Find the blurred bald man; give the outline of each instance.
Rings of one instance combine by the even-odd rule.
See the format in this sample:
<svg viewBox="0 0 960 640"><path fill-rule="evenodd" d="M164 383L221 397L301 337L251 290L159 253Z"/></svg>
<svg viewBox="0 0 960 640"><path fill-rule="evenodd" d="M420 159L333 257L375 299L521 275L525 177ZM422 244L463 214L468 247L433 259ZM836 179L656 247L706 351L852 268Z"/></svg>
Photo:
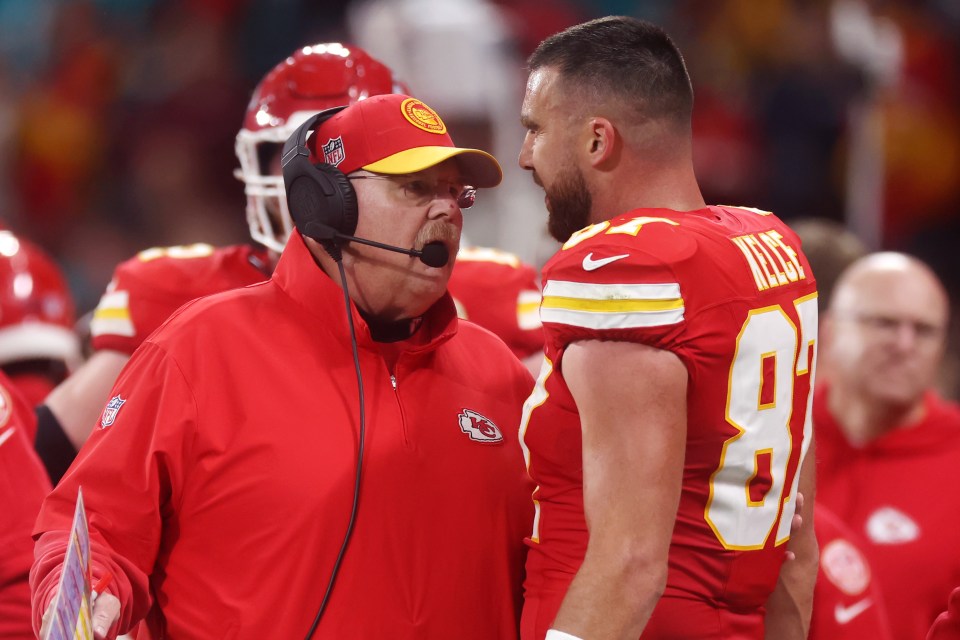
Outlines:
<svg viewBox="0 0 960 640"><path fill-rule="evenodd" d="M830 371L830 380L818 387L814 402L814 426L818 443L817 501L834 512L864 540L863 549L885 602L894 639L923 638L955 585L960 584L960 407L939 397L933 388L944 352L949 306L945 289L931 269L915 258L900 253L875 253L855 261L839 278L822 330L821 356ZM867 593L861 599L833 611L838 623L850 624L876 604Z"/></svg>

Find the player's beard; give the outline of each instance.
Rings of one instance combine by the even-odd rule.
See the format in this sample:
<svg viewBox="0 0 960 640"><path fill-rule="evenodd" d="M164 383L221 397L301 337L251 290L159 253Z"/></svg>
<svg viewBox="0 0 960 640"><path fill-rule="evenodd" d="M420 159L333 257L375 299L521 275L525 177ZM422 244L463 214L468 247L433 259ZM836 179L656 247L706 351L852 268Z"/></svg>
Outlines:
<svg viewBox="0 0 960 640"><path fill-rule="evenodd" d="M550 188L545 188L548 206L548 231L553 238L562 243L567 241L573 233L587 226L590 221L590 213L592 206L592 196L588 189L582 173L578 167L572 166L558 174Z"/></svg>

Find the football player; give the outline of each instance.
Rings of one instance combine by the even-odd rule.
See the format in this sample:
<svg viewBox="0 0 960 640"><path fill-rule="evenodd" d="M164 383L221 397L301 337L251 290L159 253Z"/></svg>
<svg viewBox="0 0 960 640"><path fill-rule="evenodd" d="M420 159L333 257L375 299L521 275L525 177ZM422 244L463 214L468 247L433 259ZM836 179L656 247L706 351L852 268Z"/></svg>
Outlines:
<svg viewBox="0 0 960 640"><path fill-rule="evenodd" d="M609 17L574 26L545 40L532 55L520 120L527 130L518 161L545 190L550 234L564 245L544 267L542 313L547 355L535 388L526 403L520 432L529 471L537 487L532 497L537 512L529 538L522 631L524 640L595 638L806 638L818 558L812 520L790 535L799 492L813 498L812 429L807 415L813 381L818 318L816 284L796 235L772 213L748 208L706 205L693 172L691 118L694 96L682 56L667 34L654 24L626 17ZM788 539L797 559L785 564Z"/></svg>
<svg viewBox="0 0 960 640"><path fill-rule="evenodd" d="M17 389L32 406L37 404L81 362L80 341L74 329L75 317L75 305L66 279L57 263L37 245L10 231L0 229L0 366Z"/></svg>

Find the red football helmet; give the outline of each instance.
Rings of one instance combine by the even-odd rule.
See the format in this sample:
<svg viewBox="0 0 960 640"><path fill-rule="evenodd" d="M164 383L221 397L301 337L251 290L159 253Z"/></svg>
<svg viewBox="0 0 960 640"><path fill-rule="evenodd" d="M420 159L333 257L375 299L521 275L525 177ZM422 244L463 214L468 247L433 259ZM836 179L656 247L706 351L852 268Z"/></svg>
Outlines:
<svg viewBox="0 0 960 640"><path fill-rule="evenodd" d="M293 226L287 206L282 178L279 174L279 166L269 166L291 133L309 117L320 111L337 106L352 104L373 95L401 92L406 88L394 79L392 71L360 48L339 43L323 43L301 48L271 70L261 81L254 91L245 116L243 127L237 135L235 149L241 166L234 174L244 182L247 199L247 218L252 238L273 251L282 252Z"/></svg>
<svg viewBox="0 0 960 640"><path fill-rule="evenodd" d="M66 281L57 264L39 247L7 230L0 230L0 367L20 362L38 360L49 360L63 362L69 370L80 363L81 357L80 341L74 329L75 305Z"/></svg>

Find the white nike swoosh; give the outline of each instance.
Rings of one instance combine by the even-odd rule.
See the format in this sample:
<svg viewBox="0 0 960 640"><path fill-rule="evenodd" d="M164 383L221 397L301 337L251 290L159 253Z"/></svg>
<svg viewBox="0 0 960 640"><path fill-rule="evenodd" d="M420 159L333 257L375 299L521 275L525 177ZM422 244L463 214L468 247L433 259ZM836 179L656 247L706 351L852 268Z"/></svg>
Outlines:
<svg viewBox="0 0 960 640"><path fill-rule="evenodd" d="M0 434L0 445L4 444L13 434L15 430L15 427L11 427Z"/></svg>
<svg viewBox="0 0 960 640"><path fill-rule="evenodd" d="M844 625L850 622L861 614L872 605L872 599L868 597L857 602L849 606L844 606L837 603L834 613L837 624Z"/></svg>
<svg viewBox="0 0 960 640"><path fill-rule="evenodd" d="M592 252L584 257L582 264L583 269L586 271L592 271L618 260L628 257L631 254L625 254L614 256L594 260Z"/></svg>

